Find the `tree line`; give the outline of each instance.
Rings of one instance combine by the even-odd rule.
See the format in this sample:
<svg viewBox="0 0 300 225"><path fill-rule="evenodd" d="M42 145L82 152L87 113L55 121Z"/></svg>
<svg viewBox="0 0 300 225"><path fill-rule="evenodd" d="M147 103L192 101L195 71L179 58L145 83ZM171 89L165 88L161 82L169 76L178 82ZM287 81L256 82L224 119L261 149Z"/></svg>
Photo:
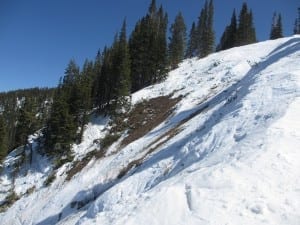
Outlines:
<svg viewBox="0 0 300 225"><path fill-rule="evenodd" d="M20 146L27 144L28 139L28 135L32 134L36 131L44 126L49 117L52 99L53 97L54 89L44 88L33 88L31 89L19 90L0 93L0 160L5 157L8 152L13 149Z"/></svg>
<svg viewBox="0 0 300 225"><path fill-rule="evenodd" d="M138 20L129 36L127 33L125 19L120 30L115 36L111 46L106 46L102 51L98 51L94 60L86 60L81 69L72 58L68 64L63 77L60 79L57 89L39 90L37 96L44 96L37 100L31 94L28 96L24 94L22 104L16 107L16 95L11 94L10 102L5 104L6 100L0 97L0 106L2 110L0 118L0 160L6 153L5 149L11 150L17 146L26 144L28 135L43 127L43 144L45 151L49 154L68 156L71 152L71 144L80 142L84 129L84 125L88 122L90 113L95 112L117 117L129 110L131 93L166 79L168 71L176 68L183 59L193 57L203 58L214 52L257 42L252 10L244 3L238 15L233 11L230 23L225 29L217 46L215 47L215 34L213 26L214 20L214 5L213 0L207 0L200 12L197 21L193 22L188 36L183 14L179 12L176 16L168 31L168 16L162 6L157 6L156 1L152 0L145 16ZM270 39L282 38L282 19L281 14L274 13L271 24ZM300 33L300 11L299 16L295 23L294 33ZM40 108L46 102L51 102L51 107ZM37 90L31 90L33 94Z"/></svg>

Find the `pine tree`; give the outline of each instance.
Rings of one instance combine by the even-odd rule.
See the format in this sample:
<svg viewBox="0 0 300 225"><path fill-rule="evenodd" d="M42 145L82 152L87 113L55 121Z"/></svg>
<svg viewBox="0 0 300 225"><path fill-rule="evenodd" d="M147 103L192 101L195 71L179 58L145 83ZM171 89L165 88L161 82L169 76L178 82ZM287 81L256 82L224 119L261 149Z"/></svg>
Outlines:
<svg viewBox="0 0 300 225"><path fill-rule="evenodd" d="M138 21L130 37L129 42L129 48L131 60L131 91L134 92L145 86L146 84L145 79L146 81L146 62L148 57L147 53L147 49L149 45L149 39L147 33L145 29L145 18L143 18L139 21Z"/></svg>
<svg viewBox="0 0 300 225"><path fill-rule="evenodd" d="M77 133L79 127L82 127L83 121L82 121L84 113L83 112L85 98L83 94L85 89L81 87L81 81L80 70L75 61L71 59L65 71L65 74L56 91L53 100L50 116L44 133L45 139L45 147L46 151L50 154L55 154L69 156L71 153L71 144L76 141L80 141L80 137Z"/></svg>
<svg viewBox="0 0 300 225"><path fill-rule="evenodd" d="M98 50L98 51L95 58L93 70L94 77L94 81L92 83L92 91L91 89L92 95L92 100L91 98L92 105L93 107L97 107L101 104L98 104L100 100L99 101L99 96L101 96L101 87L102 89L101 82L101 77L102 59L102 55L100 50Z"/></svg>
<svg viewBox="0 0 300 225"><path fill-rule="evenodd" d="M298 9L298 17L295 21L293 33L296 34L300 34L300 6Z"/></svg>
<svg viewBox="0 0 300 225"><path fill-rule="evenodd" d="M15 141L15 145L17 146L26 145L27 143L28 135L32 134L35 131L36 127L36 120L34 112L34 108L35 108L32 100L28 97L25 100L23 107L21 107L19 114L16 128Z"/></svg>
<svg viewBox="0 0 300 225"><path fill-rule="evenodd" d="M65 98L63 87L59 86L54 97L53 104L51 110L51 114L47 124L44 136L45 136L45 149L48 154L54 155L58 155L69 156L71 153L71 144L75 141L76 137L76 126L72 117L69 112L69 106Z"/></svg>
<svg viewBox="0 0 300 225"><path fill-rule="evenodd" d="M206 22L207 20L207 10L208 4L206 0L204 8L202 8L200 15L198 19L197 30L197 48L196 52L197 56L202 57L204 57L205 56L204 51L205 51L204 49L206 44L205 43Z"/></svg>
<svg viewBox="0 0 300 225"><path fill-rule="evenodd" d="M293 33L293 34L297 35L295 34L298 34L298 19L296 19L294 24Z"/></svg>
<svg viewBox="0 0 300 225"><path fill-rule="evenodd" d="M166 38L168 17L161 6L157 11L157 9L155 1L152 1L149 8L147 15L143 17L140 21L138 21L129 39L129 47L131 63L131 69L132 91L136 91L142 88L162 80L166 77L167 71L167 42Z"/></svg>
<svg viewBox="0 0 300 225"><path fill-rule="evenodd" d="M167 13L165 13L162 6L160 6L159 10L158 10L155 23L156 23L156 29L158 33L156 36L154 31L155 40L154 49L156 49L156 56L154 62L155 67L154 68L154 79L152 79L152 83L156 83L161 81L165 79L167 75L168 69L167 70L168 64L168 55L167 50L168 52L167 39L167 35L168 17Z"/></svg>
<svg viewBox="0 0 300 225"><path fill-rule="evenodd" d="M182 16L181 12L176 16L174 24L171 25L170 32L171 34L169 46L169 63L172 69L176 68L179 62L183 60L186 47L186 27L183 16Z"/></svg>
<svg viewBox="0 0 300 225"><path fill-rule="evenodd" d="M116 56L116 60L114 60L118 63L117 67L117 71L116 76L117 74L115 90L116 92L116 105L115 110L118 112L122 112L125 108L127 111L130 104L129 99L131 86L130 75L131 72L130 67L130 58L126 32L126 20L124 20L121 31L119 37L117 48Z"/></svg>
<svg viewBox="0 0 300 225"><path fill-rule="evenodd" d="M234 47L236 43L237 27L237 22L235 10L234 10L231 18L231 22L230 25L226 27L224 32L223 33L219 44L217 47L217 51L228 49Z"/></svg>
<svg viewBox="0 0 300 225"><path fill-rule="evenodd" d="M208 12L207 18L206 35L206 45L204 53L205 56L214 52L215 44L215 34L213 29L213 25L214 9L213 0L210 0L208 7L207 14Z"/></svg>
<svg viewBox="0 0 300 225"><path fill-rule="evenodd" d="M65 74L63 79L63 83L64 88L68 88L72 86L75 82L77 77L79 76L80 72L80 70L76 63L74 59L71 59L66 69L65 70Z"/></svg>
<svg viewBox="0 0 300 225"><path fill-rule="evenodd" d="M83 68L77 81L74 89L77 90L78 94L77 94L79 101L78 108L77 113L78 111L78 115L76 116L77 120L77 124L80 128L80 132L78 138L77 138L80 143L83 132L84 125L88 122L88 115L92 108L92 90L93 84L95 80L94 66L92 61L86 60L84 63Z"/></svg>
<svg viewBox="0 0 300 225"><path fill-rule="evenodd" d="M193 22L192 25L189 35L188 43L187 45L187 49L185 54L185 58L189 58L194 57L198 54L196 54L197 48L197 31L195 22Z"/></svg>
<svg viewBox="0 0 300 225"><path fill-rule="evenodd" d="M271 41L272 39L276 39L276 28L277 18L277 14L275 11L272 18L272 22L270 36Z"/></svg>
<svg viewBox="0 0 300 225"><path fill-rule="evenodd" d="M7 143L7 135L5 121L2 115L0 115L0 163L1 161L5 156L6 158L8 148Z"/></svg>
<svg viewBox="0 0 300 225"><path fill-rule="evenodd" d="M103 53L102 52L103 58L102 63L100 80L99 84L98 99L98 106L103 112L104 110L106 114L109 110L111 101L113 98L113 86L115 83L113 73L113 50L111 46L111 48L105 47Z"/></svg>
<svg viewBox="0 0 300 225"><path fill-rule="evenodd" d="M300 6L298 9L298 33L296 34L300 34Z"/></svg>
<svg viewBox="0 0 300 225"><path fill-rule="evenodd" d="M248 7L246 3L243 3L242 9L241 9L239 17L239 23L237 31L237 39L236 46L240 46L249 44L257 42L256 41L256 34L253 22L253 15L251 10L249 11L248 12Z"/></svg>
<svg viewBox="0 0 300 225"><path fill-rule="evenodd" d="M206 56L214 51L214 47L215 37L213 27L213 21L214 11L213 0L208 1L210 2L206 1L204 7L201 11L197 26L197 55L201 58Z"/></svg>
<svg viewBox="0 0 300 225"><path fill-rule="evenodd" d="M281 14L279 14L277 15L276 11L273 15L272 24L270 35L270 39L273 40L278 38L282 38L283 37L282 32L282 23Z"/></svg>

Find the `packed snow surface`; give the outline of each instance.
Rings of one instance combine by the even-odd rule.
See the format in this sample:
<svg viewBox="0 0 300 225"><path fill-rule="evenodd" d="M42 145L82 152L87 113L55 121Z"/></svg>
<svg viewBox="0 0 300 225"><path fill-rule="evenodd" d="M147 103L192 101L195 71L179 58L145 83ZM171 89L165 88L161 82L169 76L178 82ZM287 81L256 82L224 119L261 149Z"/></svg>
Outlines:
<svg viewBox="0 0 300 225"><path fill-rule="evenodd" d="M55 181L47 188L38 183L34 192L21 198L5 212L0 214L0 224L19 225L48 225L52 224L69 225L109 224L120 225L183 225L187 224L208 225L241 225L265 224L280 225L300 225L300 219L300 79L300 36L291 37L235 48L210 55L203 59L188 59L181 63L177 69L170 72L166 81L139 91L132 96L133 104L155 97L170 95L182 98L168 119L146 135L117 151L118 143L114 144L108 151L106 157L97 160L93 159L84 169L69 181L65 181L67 165L57 172ZM87 126L82 143L73 147L76 157L80 158L95 147L94 140L104 137L108 118L94 118ZM21 177L16 177L14 189L19 194L47 173L47 162L42 156L36 169ZM11 181L5 173L0 178L0 188L7 191ZM132 166L124 176L118 176L122 170L135 160L144 162L136 167Z"/></svg>

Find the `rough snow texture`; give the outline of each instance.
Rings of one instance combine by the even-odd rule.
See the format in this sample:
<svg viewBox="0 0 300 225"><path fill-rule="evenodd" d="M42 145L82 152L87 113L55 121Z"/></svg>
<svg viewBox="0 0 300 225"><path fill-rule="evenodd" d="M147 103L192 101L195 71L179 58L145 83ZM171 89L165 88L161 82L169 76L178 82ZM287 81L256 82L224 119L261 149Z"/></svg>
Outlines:
<svg viewBox="0 0 300 225"><path fill-rule="evenodd" d="M0 214L1 224L24 225L46 225L50 224L73 225L105 224L124 225L168 225L195 224L200 225L241 224L246 225L261 224L284 225L300 225L300 119L300 36L294 36L289 38L285 38L232 49L211 55L204 59L199 60L195 58L186 60L175 70L171 72L165 82L146 88L134 94L132 98L134 104L143 100L163 95L184 96L177 105L175 111L167 120L143 137L130 144L116 153L117 144L112 146L106 157L97 161L93 160L69 182L65 182L65 167L61 168L54 183L49 187L40 187L33 193L23 197L4 213ZM88 125L84 135L84 143L73 147L78 159L93 148L93 140L103 137L108 120L99 118L99 121ZM34 178L48 171L33 170L31 174L19 179L15 187L19 194L24 186L23 178L28 183L33 183ZM126 175L118 179L119 172L131 162L139 159L144 160L142 165L131 168ZM2 191L9 185L9 177L5 174L0 178ZM167 132L176 129L172 136Z"/></svg>

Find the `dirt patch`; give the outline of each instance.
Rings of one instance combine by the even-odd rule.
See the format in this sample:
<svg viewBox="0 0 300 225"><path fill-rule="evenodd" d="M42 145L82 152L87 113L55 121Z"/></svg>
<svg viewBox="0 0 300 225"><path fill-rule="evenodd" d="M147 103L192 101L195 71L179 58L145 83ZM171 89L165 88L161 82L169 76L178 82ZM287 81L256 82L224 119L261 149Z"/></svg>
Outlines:
<svg viewBox="0 0 300 225"><path fill-rule="evenodd" d="M161 123L174 111L173 107L180 101L181 97L175 98L171 98L171 96L159 96L161 97L154 98L137 104L133 110L129 114L128 120L126 122L129 129L127 138L126 136L121 143L121 146L125 146L138 139L142 137Z"/></svg>
<svg viewBox="0 0 300 225"><path fill-rule="evenodd" d="M75 175L81 171L90 161L94 156L97 159L101 158L105 155L105 151L99 150L95 150L88 153L87 154L83 159L76 161L73 162L72 165L71 169L66 172L67 175L66 180L66 181L70 181L74 175Z"/></svg>

